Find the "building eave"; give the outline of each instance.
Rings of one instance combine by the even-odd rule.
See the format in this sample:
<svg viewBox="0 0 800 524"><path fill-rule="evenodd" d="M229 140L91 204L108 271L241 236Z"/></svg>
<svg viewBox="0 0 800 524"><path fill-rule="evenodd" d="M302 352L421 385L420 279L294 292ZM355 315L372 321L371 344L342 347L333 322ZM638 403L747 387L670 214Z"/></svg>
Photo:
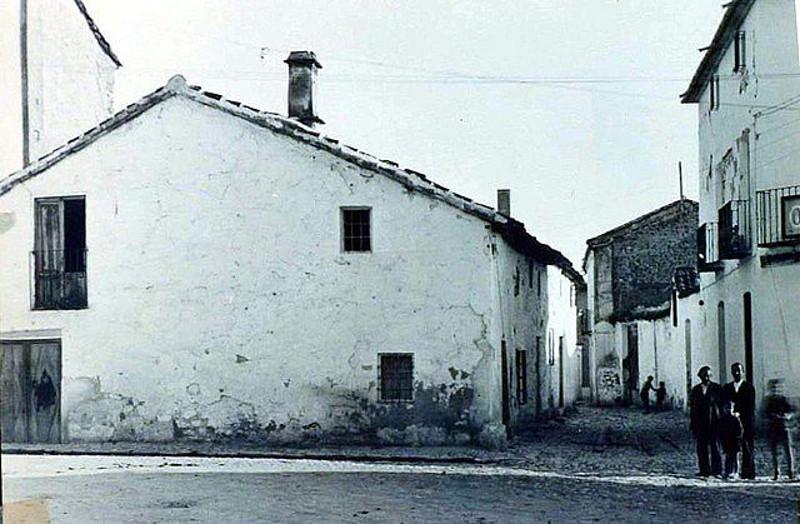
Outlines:
<svg viewBox="0 0 800 524"><path fill-rule="evenodd" d="M642 226L669 216L678 210L691 207L698 208L699 204L697 202L687 199L681 199L672 202L634 219L593 238L587 240L587 250L585 259L589 250L604 246L613 241L616 237L621 236Z"/></svg>
<svg viewBox="0 0 800 524"><path fill-rule="evenodd" d="M112 49L109 43L104 36L89 13L87 8L82 0L74 0L77 7L83 16L92 33L98 44L103 51L112 61L116 67L121 67L122 63Z"/></svg>
<svg viewBox="0 0 800 524"><path fill-rule="evenodd" d="M383 160L344 144L294 120L277 114L256 109L236 101L225 99L222 95L204 91L198 86L188 86L183 76L175 75L166 85L147 95L93 128L37 160L24 169L0 180L0 197L75 153L85 148L103 136L137 117L154 106L174 96L179 96L221 111L328 153L365 169L387 177L401 184L409 191L414 191L443 202L465 213L485 221L517 251L535 258L543 263L556 266L578 286L585 285L583 278L564 255L527 233L523 224L500 213L488 206L476 202L430 180L422 173L409 169L403 169L395 162Z"/></svg>
<svg viewBox="0 0 800 524"><path fill-rule="evenodd" d="M686 91L680 95L681 102L685 104L692 103L698 103L708 83L719 66L726 51L734 39L736 34L756 0L733 0L727 7L726 11L710 45L705 49L705 53Z"/></svg>

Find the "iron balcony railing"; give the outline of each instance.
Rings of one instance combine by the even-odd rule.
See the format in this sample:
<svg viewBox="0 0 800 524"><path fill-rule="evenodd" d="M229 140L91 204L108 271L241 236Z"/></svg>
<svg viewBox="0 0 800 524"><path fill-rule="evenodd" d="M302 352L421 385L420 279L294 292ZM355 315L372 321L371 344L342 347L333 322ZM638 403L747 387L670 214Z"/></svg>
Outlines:
<svg viewBox="0 0 800 524"><path fill-rule="evenodd" d="M718 224L714 222L702 224L698 230L697 241L698 267L700 271L708 271L713 270L713 266L720 261L718 246Z"/></svg>
<svg viewBox="0 0 800 524"><path fill-rule="evenodd" d="M31 263L33 278L33 309L47 310L60 309L82 309L87 307L87 249L70 249L68 250L35 250L31 252Z"/></svg>
<svg viewBox="0 0 800 524"><path fill-rule="evenodd" d="M758 243L759 247L768 247L800 243L800 185L795 185L758 191L756 192Z"/></svg>
<svg viewBox="0 0 800 524"><path fill-rule="evenodd" d="M750 200L732 200L719 209L718 215L719 247L719 257L724 260L745 258L751 254L752 250L750 219Z"/></svg>

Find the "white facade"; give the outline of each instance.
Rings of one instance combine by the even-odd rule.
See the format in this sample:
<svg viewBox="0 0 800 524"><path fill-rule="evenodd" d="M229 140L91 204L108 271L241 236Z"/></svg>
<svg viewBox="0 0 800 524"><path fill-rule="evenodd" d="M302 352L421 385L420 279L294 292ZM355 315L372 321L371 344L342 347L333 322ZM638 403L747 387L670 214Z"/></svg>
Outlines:
<svg viewBox="0 0 800 524"><path fill-rule="evenodd" d="M287 441L370 433L388 442L425 443L462 442L489 425L516 424L518 414L516 350L535 351L537 335L564 332L566 359L575 357L575 310L563 272L520 252L492 229L508 222L506 218L400 169L336 144L286 119L245 109L192 90L177 76L130 119L121 113L111 128L78 140L79 148L55 151L40 174L35 165L0 184L0 340L53 337L62 341L62 440L158 439L240 437ZM85 196L88 308L68 311L32 309L35 203L40 197ZM380 402L381 353L413 354L414 402ZM372 251L342 251L342 208L370 208ZM574 400L574 372L566 374L565 402ZM528 394L533 400L535 359L528 358Z"/></svg>
<svg viewBox="0 0 800 524"><path fill-rule="evenodd" d="M718 236L725 236L725 222L720 211L727 206L736 211L733 217L733 234L748 239L737 243L737 254L727 254L713 233L708 236L707 265L701 268L701 292L680 301L680 336L686 345L686 322L689 321L692 377L701 365L712 365L716 378L723 382L730 380L729 366L736 361L748 366L759 397L765 394L768 379L785 378L788 394L800 397L800 308L796 299L800 286L800 273L796 243L783 237L780 196L800 193L800 177L796 169L800 147L797 114L800 86L795 0L759 0L734 3L729 13L745 17L741 23L727 16L722 26L734 38L717 38L725 51L718 53L719 65L712 61L698 71L694 78L709 80L683 97L685 102L698 102L700 174L700 224L720 230ZM747 326L744 301L751 300L752 322ZM752 340L751 352L746 351L749 336Z"/></svg>
<svg viewBox="0 0 800 524"><path fill-rule="evenodd" d="M24 83L27 83L29 159L33 161L112 115L114 72L118 64L97 40L103 37L90 25L76 0L14 0L0 4L0 95L3 117L0 121L0 132L4 138L0 148L0 173L6 175L23 167L23 101ZM21 26L23 19L28 27L23 36L26 43L27 57L23 59L22 47L23 33ZM23 17L20 9L27 6Z"/></svg>

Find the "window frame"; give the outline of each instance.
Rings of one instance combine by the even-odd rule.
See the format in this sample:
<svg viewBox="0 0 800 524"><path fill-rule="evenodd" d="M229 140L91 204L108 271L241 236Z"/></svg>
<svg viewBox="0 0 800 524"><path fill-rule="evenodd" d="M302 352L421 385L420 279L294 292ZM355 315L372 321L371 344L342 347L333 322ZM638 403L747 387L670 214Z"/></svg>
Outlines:
<svg viewBox="0 0 800 524"><path fill-rule="evenodd" d="M410 352L379 352L377 362L378 385L377 390L379 403L395 404L398 403L404 404L409 403L413 403L415 399L414 385L415 363L414 353ZM410 384L409 390L410 392L410 398L406 399L400 398L384 398L383 357L409 357L411 365Z"/></svg>
<svg viewBox="0 0 800 524"><path fill-rule="evenodd" d="M747 50L747 44L746 31L738 31L735 36L734 41L734 65L733 72L738 73L742 73L746 70Z"/></svg>
<svg viewBox="0 0 800 524"><path fill-rule="evenodd" d="M369 254L373 252L374 248L372 206L340 206L339 211L340 221L340 252L348 254ZM368 219L368 231L369 249L363 250L350 250L346 249L346 244L345 239L346 235L345 218L345 211L366 211Z"/></svg>
<svg viewBox="0 0 800 524"><path fill-rule="evenodd" d="M67 195L33 197L33 248L30 253L31 259L29 269L30 273L30 311L72 311L89 309L88 294L88 260L87 227L88 223L86 214L87 208L87 199L85 194L65 194ZM62 274L82 275L83 299L74 305L66 305L60 302L66 297L61 296L53 303L43 304L39 303L39 281L40 277L37 260L37 253L51 251L42 248L44 240L40 233L40 212L41 206L58 204L59 223L58 240L59 249L53 251L62 252L58 266L58 271ZM77 270L67 272L66 249L67 236L66 231L66 218L65 203L71 201L83 201L83 240L81 268Z"/></svg>
<svg viewBox="0 0 800 524"><path fill-rule="evenodd" d="M720 88L719 75L713 75L709 82L710 88L710 111L718 111L720 104Z"/></svg>

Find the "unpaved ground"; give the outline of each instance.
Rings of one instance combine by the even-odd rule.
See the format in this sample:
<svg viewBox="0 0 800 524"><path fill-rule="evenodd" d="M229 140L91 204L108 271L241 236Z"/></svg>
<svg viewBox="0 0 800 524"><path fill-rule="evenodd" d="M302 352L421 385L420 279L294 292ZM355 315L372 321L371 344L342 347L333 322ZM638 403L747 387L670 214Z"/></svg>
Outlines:
<svg viewBox="0 0 800 524"><path fill-rule="evenodd" d="M679 475L692 476L697 472L695 445L688 428L688 417L680 410L646 414L635 408L602 408L579 406L576 412L564 417L538 424L535 429L523 432L513 443L513 460L528 467L574 473ZM757 475L767 477L772 475L771 457L764 437L756 441L756 461Z"/></svg>
<svg viewBox="0 0 800 524"><path fill-rule="evenodd" d="M717 522L792 522L796 517L795 505L800 489L788 483L763 483L735 484L653 476L604 478L478 465L402 465L266 459L191 459L132 457L38 457L38 464L25 463L25 456L9 458L10 473L6 483L7 500L46 499L53 522L318 522L585 522L594 521L657 522Z"/></svg>
<svg viewBox="0 0 800 524"><path fill-rule="evenodd" d="M4 455L5 500L45 499L54 522L245 522L368 521L391 522L585 522L589 521L660 522L797 522L800 483L770 481L769 457L761 441L758 456L759 478L752 482L696 479L694 450L685 415L679 411L647 415L631 409L601 409L581 406L576 414L540 424L516 438L508 451L499 453L473 448L340 448L324 450L286 450L282 452L350 456L360 461L234 458L202 458L71 455ZM480 459L481 464L413 464L414 457L435 461L436 456L452 460ZM394 455L406 460L406 464L365 462L372 455L387 460ZM147 446L130 446L129 451L141 453ZM166 446L173 455L179 448Z"/></svg>

